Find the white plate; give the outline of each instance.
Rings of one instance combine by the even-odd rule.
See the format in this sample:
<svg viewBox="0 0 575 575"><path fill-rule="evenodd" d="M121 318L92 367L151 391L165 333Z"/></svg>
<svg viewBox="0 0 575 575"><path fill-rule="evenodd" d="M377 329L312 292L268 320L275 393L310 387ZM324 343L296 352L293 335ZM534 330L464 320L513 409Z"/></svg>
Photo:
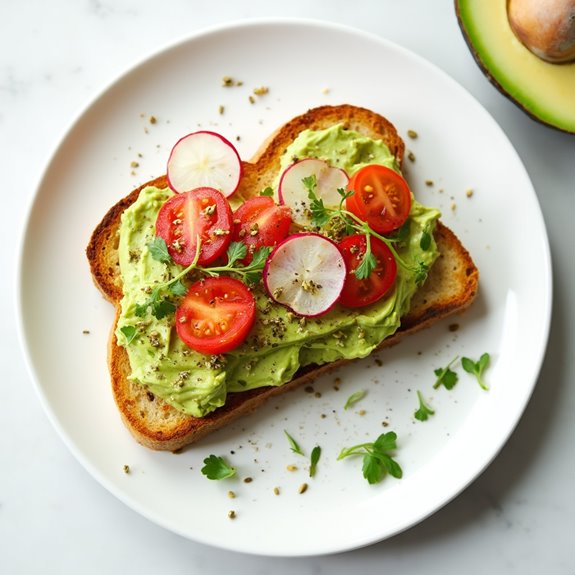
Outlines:
<svg viewBox="0 0 575 575"><path fill-rule="evenodd" d="M551 267L546 232L534 190L513 147L486 111L455 82L424 60L380 38L341 27L312 22L260 21L206 31L154 55L121 77L87 108L57 148L36 193L22 243L19 298L21 332L33 378L48 414L70 448L91 473L117 497L153 521L194 540L229 549L268 555L312 555L351 549L390 537L427 517L465 488L498 453L519 420L537 379L547 341L551 303ZM178 137L201 126L216 129L237 143L241 156L248 159L267 135L283 122L315 105L344 102L365 106L390 117L402 135L414 128L420 137L406 142L417 158L406 167L414 192L422 201L442 208L444 221L458 233L482 272L478 299L465 316L438 325L377 356L340 371L341 390L334 390L334 375L317 382L314 394L301 390L273 402L264 409L179 455L152 452L138 445L122 425L109 390L105 345L114 312L93 286L84 252L91 232L108 208L135 186L163 172L169 149ZM361 460L335 461L341 447L375 439L383 430L395 430L400 438L397 456L405 475L370 487L361 475ZM456 355L478 356L489 351L493 362L486 375L491 389L486 393L459 367L460 382L452 391L432 389L435 368L446 365ZM203 458L212 453L226 456L239 470L239 479L213 483L200 474ZM308 452L318 443L323 449L316 478L308 478L305 459L290 452L283 430L287 430ZM414 421L418 390L422 391L437 413L425 423ZM362 388L369 394L355 409L343 410L346 397ZM242 86L221 87L226 74L244 82ZM269 93L248 101L254 87L269 86ZM303 482L310 484L306 493L297 493ZM287 471L288 464L297 464L299 471ZM447 329L457 321L459 331ZM227 518L233 508L238 518Z"/></svg>

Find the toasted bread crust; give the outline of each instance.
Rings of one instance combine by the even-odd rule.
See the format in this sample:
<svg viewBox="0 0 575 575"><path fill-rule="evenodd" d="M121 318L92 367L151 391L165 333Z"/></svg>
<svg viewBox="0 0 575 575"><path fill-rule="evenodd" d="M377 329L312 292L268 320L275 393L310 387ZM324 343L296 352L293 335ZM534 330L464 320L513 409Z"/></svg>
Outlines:
<svg viewBox="0 0 575 575"><path fill-rule="evenodd" d="M166 176L161 176L130 193L110 209L93 233L86 251L95 284L107 299L116 306L116 319L109 338L108 360L114 397L125 424L139 442L152 449L175 451L226 425L235 419L255 410L271 397L293 389L348 362L344 360L320 366L309 366L300 370L295 378L285 385L229 394L224 406L202 418L197 418L181 413L151 393L142 385L129 379L130 368L127 351L116 343L115 330L122 290L118 258L118 231L122 212L136 200L141 189L148 185L167 186ZM403 336L420 330L443 318L466 309L474 299L478 286L478 272L469 254L452 231L439 222L434 235L441 255L431 269L427 282L415 295L410 312L403 320L400 329L381 344L381 348L388 347L398 342ZM405 146L391 123L376 113L349 105L316 107L286 123L263 145L250 162L243 162L244 173L240 187L236 193L245 198L258 193L273 181L279 170L281 156L287 147L303 129L320 129L339 123L375 139L382 139L401 163Z"/></svg>

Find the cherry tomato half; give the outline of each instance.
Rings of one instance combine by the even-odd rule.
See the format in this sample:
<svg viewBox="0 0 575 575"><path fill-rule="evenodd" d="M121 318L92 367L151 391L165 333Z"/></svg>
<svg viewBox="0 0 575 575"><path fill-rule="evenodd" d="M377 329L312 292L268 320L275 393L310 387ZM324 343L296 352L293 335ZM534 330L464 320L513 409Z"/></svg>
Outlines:
<svg viewBox="0 0 575 575"><path fill-rule="evenodd" d="M379 300L388 292L393 285L397 274L397 264L391 251L385 243L374 237L370 238L371 251L378 262L368 278L359 280L354 273L364 257L366 251L367 241L364 234L355 234L346 237L338 244L345 261L348 272L343 290L340 296L340 303L345 306L353 308L366 306Z"/></svg>
<svg viewBox="0 0 575 575"><path fill-rule="evenodd" d="M366 221L374 231L383 234L390 232L400 227L406 220L409 214L411 206L411 194L407 183L403 177L392 169L376 164L370 164L357 171L351 178L347 187L348 191L353 190L354 194L346 199L346 208L364 221Z"/></svg>
<svg viewBox="0 0 575 575"><path fill-rule="evenodd" d="M243 283L236 279L222 276L203 279L192 284L175 314L177 333L184 343L191 348L203 354L219 354L228 352L243 343L254 323L256 315L256 303L253 295Z"/></svg>
<svg viewBox="0 0 575 575"><path fill-rule="evenodd" d="M232 218L231 206L220 191L208 187L200 187L188 192L177 194L166 201L159 211L156 222L156 234L165 240L169 252L174 262L183 266L189 266L193 261L196 254L198 236L201 243L198 265L205 265L211 263L225 252L231 240Z"/></svg>
<svg viewBox="0 0 575 575"><path fill-rule="evenodd" d="M270 196L259 196L249 199L234 212L234 226L232 238L235 241L243 241L247 246L248 252L244 261L248 264L251 260L254 251L264 246L274 247L278 243L287 237L292 220L290 207L277 205Z"/></svg>

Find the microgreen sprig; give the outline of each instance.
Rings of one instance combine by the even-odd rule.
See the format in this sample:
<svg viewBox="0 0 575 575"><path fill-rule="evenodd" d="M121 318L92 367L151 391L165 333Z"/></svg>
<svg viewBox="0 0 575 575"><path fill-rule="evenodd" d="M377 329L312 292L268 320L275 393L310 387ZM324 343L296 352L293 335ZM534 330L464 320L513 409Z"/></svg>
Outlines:
<svg viewBox="0 0 575 575"><path fill-rule="evenodd" d="M348 397L344 406L344 410L348 410L352 407L367 395L367 391L365 390L357 390L359 391L355 392Z"/></svg>
<svg viewBox="0 0 575 575"><path fill-rule="evenodd" d="M342 449L337 459L340 460L350 456L361 455L363 458L362 470L364 478L371 484L378 483L388 474L398 479L402 477L403 473L401 467L392 457L389 453L397 448L396 444L397 436L395 432L391 431L386 433L382 433L374 442L359 444L352 447Z"/></svg>
<svg viewBox="0 0 575 575"><path fill-rule="evenodd" d="M415 411L414 415L415 419L423 422L427 420L430 416L435 414L435 412L426 402L422 394L418 389L417 393L419 404L419 408Z"/></svg>
<svg viewBox="0 0 575 575"><path fill-rule="evenodd" d="M267 258L271 252L272 248L268 246L264 246L255 251L251 261L245 265L240 263L247 256L247 246L242 242L232 242L227 251L228 261L225 266L204 267L196 266L196 269L211 276L216 276L225 273L233 273L241 276L244 281L249 284L255 284L260 281Z"/></svg>
<svg viewBox="0 0 575 575"><path fill-rule="evenodd" d="M305 456L304 452L303 451L295 439L285 430L284 429L284 434L285 434L288 440L290 447L290 448L293 453Z"/></svg>
<svg viewBox="0 0 575 575"><path fill-rule="evenodd" d="M314 477L316 473L318 464L321 454L321 447L317 444L311 451L310 459L310 463L309 476ZM284 429L284 433L287 438L292 452L299 455L306 457L305 453L296 440Z"/></svg>
<svg viewBox="0 0 575 575"><path fill-rule="evenodd" d="M309 476L314 477L316 473L318 464L321 454L321 447L317 444L312 450L310 458L310 465Z"/></svg>
<svg viewBox="0 0 575 575"><path fill-rule="evenodd" d="M348 210L344 209L344 201L355 193L344 189L338 189L340 200L338 207L326 207L322 199L316 195L317 180L314 175L302 179L308 194L312 225L319 227L324 227L333 219L337 218L343 221L347 233L357 232L366 236L366 250L362 260L354 272L358 279L365 279L369 277L377 265L377 260L371 249L371 237L376 237L388 246L399 265L405 269L415 273L417 283L421 284L427 276L428 266L424 262L420 262L414 267L406 263L399 255L394 245L397 240L391 239L374 231L369 224Z"/></svg>
<svg viewBox="0 0 575 575"><path fill-rule="evenodd" d="M490 355L484 352L476 362L471 359L467 357L463 357L461 361L463 369L467 372L475 376L480 386L484 390L488 390L489 388L485 382L483 376L484 371L488 366L490 362Z"/></svg>
<svg viewBox="0 0 575 575"><path fill-rule="evenodd" d="M232 242L229 246L227 251L228 263L224 266L204 267L198 265L201 247L201 241L198 237L193 261L168 281L154 286L145 302L136 306L135 312L137 316L143 317L149 309L158 320L175 312L176 306L166 295L180 296L185 295L187 289L182 280L191 272L196 270L210 276L217 276L223 273L231 273L240 275L245 282L253 285L260 281L265 262L271 250L271 247L263 247L255 251L251 261L245 265L240 262L247 256L247 246L242 242ZM156 236L147 246L153 259L167 264L172 262L165 240Z"/></svg>
<svg viewBox="0 0 575 575"><path fill-rule="evenodd" d="M436 380L433 386L434 389L438 389L442 384L446 389L451 390L456 384L458 380L458 374L451 369L452 365L460 358L457 355L448 365L442 368L438 368L434 370L436 376Z"/></svg>
<svg viewBox="0 0 575 575"><path fill-rule="evenodd" d="M202 474L211 480L220 480L232 477L236 474L236 469L228 464L223 457L212 454L204 459L204 466L201 470Z"/></svg>

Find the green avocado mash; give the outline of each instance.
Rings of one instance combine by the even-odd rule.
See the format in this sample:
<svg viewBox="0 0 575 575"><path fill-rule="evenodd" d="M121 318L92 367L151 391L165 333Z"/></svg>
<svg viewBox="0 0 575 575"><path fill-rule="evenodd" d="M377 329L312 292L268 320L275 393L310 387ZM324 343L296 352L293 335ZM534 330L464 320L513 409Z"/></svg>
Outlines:
<svg viewBox="0 0 575 575"><path fill-rule="evenodd" d="M339 124L326 129L317 131L304 130L286 150L282 157L281 165L282 169L278 177L295 159L318 158L325 160L332 166L341 168L350 176L363 167L369 164L381 164L399 172L399 165L396 159L382 141L375 141L352 130L346 129L343 125Z"/></svg>
<svg viewBox="0 0 575 575"><path fill-rule="evenodd" d="M290 381L300 367L367 356L382 340L396 331L400 324L400 318L408 311L411 298L418 286L416 274L399 266L395 286L389 294L381 300L365 308L347 309L337 305L320 318L306 319L295 315L282 306L271 302L262 286L253 290L257 303L257 321L246 341L233 351L221 356L206 356L189 349L176 335L173 313L159 319L148 313L143 317L136 315L137 307L146 301L151 288L170 279L181 269L175 264L161 263L152 257L147 245L155 236L155 220L159 208L172 194L171 190L148 187L141 191L138 200L123 213L119 236L119 255L124 291L116 333L118 343L127 349L132 371L131 377L177 409L197 417L203 416L223 405L228 392L239 392L264 386L278 386ZM282 168L288 165L294 158L319 157L345 170L351 174L361 166L370 163L379 163L398 169L396 161L382 141L373 141L339 125L325 130L302 132L283 155ZM434 241L425 251L420 246L423 233L432 234L439 211L424 206L413 200L410 215L410 236L397 248L401 258L412 268L422 262L430 267L438 254Z"/></svg>

